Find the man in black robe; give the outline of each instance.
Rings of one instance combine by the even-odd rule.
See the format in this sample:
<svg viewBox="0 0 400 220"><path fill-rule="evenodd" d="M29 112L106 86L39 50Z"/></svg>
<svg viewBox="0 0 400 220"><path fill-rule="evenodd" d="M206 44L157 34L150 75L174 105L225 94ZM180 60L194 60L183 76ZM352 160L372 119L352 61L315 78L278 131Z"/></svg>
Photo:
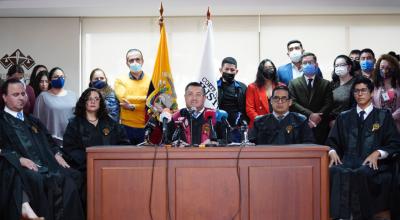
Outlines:
<svg viewBox="0 0 400 220"><path fill-rule="evenodd" d="M38 216L43 216L47 220L85 219L78 188L81 183L81 178L79 172L71 169L62 157L61 149L56 145L44 125L39 122L39 120L28 115L24 115L22 111L27 99L24 85L19 81L15 79L9 79L2 85L2 97L5 103L4 111L0 115L0 148L4 154L14 154L20 164L16 163L18 174L22 180L21 184L14 187L21 187L26 194L34 211L36 212ZM8 172L6 169L0 172Z"/></svg>
<svg viewBox="0 0 400 220"><path fill-rule="evenodd" d="M373 85L371 81L363 76L355 80L351 90L357 103L357 106L340 114L337 119L328 137L327 144L333 149L329 151L330 161L330 192L331 197L330 206L330 214L333 219L348 219L352 216L354 220L366 220L373 219L374 215L390 208L391 170L391 156L400 150L400 139L393 119L389 111L382 109L378 109L373 107L371 102L373 89Z"/></svg>
<svg viewBox="0 0 400 220"><path fill-rule="evenodd" d="M264 144L281 145L293 144L314 143L314 138L313 133L308 124L307 118L302 114L288 111L292 103L288 87L286 86L276 86L272 92L271 101L273 113L256 117L253 128L250 133L250 141L258 145Z"/></svg>
<svg viewBox="0 0 400 220"><path fill-rule="evenodd" d="M216 111L204 107L205 100L206 98L204 89L199 82L190 82L185 89L185 96L186 108L184 108L172 115L167 111L163 112L160 117L169 119L167 139L172 141L174 145L185 145L198 146L204 144L211 144L216 145L217 143L218 137L214 127L217 125L216 120ZM213 118L210 126L208 118Z"/></svg>

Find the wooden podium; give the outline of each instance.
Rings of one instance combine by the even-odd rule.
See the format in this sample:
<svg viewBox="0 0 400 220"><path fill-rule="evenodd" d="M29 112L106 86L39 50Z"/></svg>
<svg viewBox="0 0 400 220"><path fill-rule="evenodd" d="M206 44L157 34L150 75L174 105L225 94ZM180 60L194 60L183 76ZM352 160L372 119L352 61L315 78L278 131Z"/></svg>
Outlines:
<svg viewBox="0 0 400 220"><path fill-rule="evenodd" d="M145 220L149 219L160 220L222 220L226 219L257 220L329 220L328 203L328 147L313 145L292 145L290 146L277 146L198 148L122 147L93 147L87 149L88 220Z"/></svg>

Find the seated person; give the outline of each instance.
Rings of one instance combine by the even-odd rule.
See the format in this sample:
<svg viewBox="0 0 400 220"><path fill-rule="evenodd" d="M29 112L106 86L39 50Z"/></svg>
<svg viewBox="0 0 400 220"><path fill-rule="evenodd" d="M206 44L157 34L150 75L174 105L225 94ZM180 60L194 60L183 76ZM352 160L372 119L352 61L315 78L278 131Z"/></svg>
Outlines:
<svg viewBox="0 0 400 220"><path fill-rule="evenodd" d="M100 92L94 88L89 88L84 91L76 104L75 111L75 117L70 119L63 137L63 148L66 157L71 167L85 173L86 171L86 148L91 146L112 145L130 145L129 141L126 136L124 128L109 116L106 108L105 101Z"/></svg>
<svg viewBox="0 0 400 220"><path fill-rule="evenodd" d="M32 208L30 204L30 199L36 200L38 198L33 198L27 194L32 195L32 193L29 186L24 186L23 181L19 173L22 168L18 159L15 154L11 153L6 153L4 154L0 152L0 215L0 219L15 220L25 219L34 220L44 220L44 218L38 216Z"/></svg>
<svg viewBox="0 0 400 220"><path fill-rule="evenodd" d="M206 144L217 141L217 137L214 129L210 128L208 121L204 116L213 116L213 125L215 125L215 111L204 107L205 98L205 92L203 88L200 83L196 82L191 82L186 86L185 91L185 96L186 108L182 109L174 114L171 121L168 126L170 131L168 136L168 140L172 140L172 142L176 142L178 139L190 145L195 145ZM176 126L182 126L183 132L177 132L181 134L177 134ZM162 114L170 115L166 117L171 118L171 114L165 111ZM214 132L211 136L213 136L212 140L210 140L210 136L210 132ZM182 125L177 125L180 123Z"/></svg>
<svg viewBox="0 0 400 220"><path fill-rule="evenodd" d="M391 162L388 158L395 153L400 151L400 137L398 133L393 119L391 113L387 110L375 108L372 104L373 83L367 78L363 77L358 77L354 82L351 89L357 104L357 106L343 112L338 116L332 129L328 137L327 144L333 149L329 151L330 161L330 214L333 219L350 219L351 215L354 220L373 219L374 215L388 209L389 209L391 176Z"/></svg>
<svg viewBox="0 0 400 220"><path fill-rule="evenodd" d="M24 84L17 79L11 78L4 83L2 87L3 98L5 105L4 112L0 114L0 148L3 153L10 153L15 154L21 166L19 175L24 179L25 186L29 186L32 190L29 190L32 202L30 204L38 216L43 216L46 220L57 219L72 219L77 220L85 218L78 187L82 182L79 172L69 168L69 166L63 158L60 147L56 145L53 139L43 124L37 119L29 115L23 114L23 108L27 100Z"/></svg>
<svg viewBox="0 0 400 220"><path fill-rule="evenodd" d="M264 144L279 145L295 144L310 143L314 143L314 137L312 131L308 125L308 121L306 117L299 113L289 112L289 108L292 103L288 87L283 85L281 85L274 88L272 92L271 103L272 105L273 113L261 116L257 116L255 120L253 129L250 132L250 141L258 145Z"/></svg>

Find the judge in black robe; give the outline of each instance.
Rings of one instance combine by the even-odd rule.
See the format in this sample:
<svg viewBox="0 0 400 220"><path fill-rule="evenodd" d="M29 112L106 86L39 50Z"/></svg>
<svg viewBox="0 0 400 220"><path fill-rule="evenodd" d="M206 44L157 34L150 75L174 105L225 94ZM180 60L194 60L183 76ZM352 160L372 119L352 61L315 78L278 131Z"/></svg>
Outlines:
<svg viewBox="0 0 400 220"><path fill-rule="evenodd" d="M18 80L10 79L4 83L2 88L3 94L3 99L6 105L4 112L0 114L0 146L2 153L6 154L10 153L15 155L18 159L22 168L18 170L18 175L24 180L22 189L26 190L31 206L38 216L43 216L46 220L77 219L84 219L84 215L78 187L81 183L81 178L79 172L69 168L61 156L61 149L54 143L53 139L44 126L38 119L28 115L23 115L23 120L16 118L19 112L21 113L26 99L25 89L22 83ZM8 172L8 170L3 170L0 172Z"/></svg>
<svg viewBox="0 0 400 220"><path fill-rule="evenodd" d="M387 210L390 206L390 195L392 174L391 169L392 164L390 158L395 153L400 151L400 137L398 133L393 118L388 110L374 108L371 103L371 99L373 88L372 82L363 77L356 80L352 88L357 103L357 107L341 113L338 117L328 137L327 144L333 149L328 153L331 159L330 166L330 189L331 201L330 214L333 219L344 218L363 219L361 220L371 219L377 213Z"/></svg>
<svg viewBox="0 0 400 220"><path fill-rule="evenodd" d="M299 113L289 112L289 108L292 103L288 87L284 86L278 86L272 91L271 102L273 113L256 117L253 128L250 132L250 141L258 145L266 144L271 145L281 145L296 144L313 143L315 142L312 130L309 127L307 118Z"/></svg>
<svg viewBox="0 0 400 220"><path fill-rule="evenodd" d="M130 143L122 126L109 117L106 107L104 99L99 91L93 88L89 88L83 92L77 103L75 109L75 117L70 119L63 137L63 148L66 159L72 168L79 170L83 179L81 196L85 206L86 204L86 148L93 146L130 145Z"/></svg>

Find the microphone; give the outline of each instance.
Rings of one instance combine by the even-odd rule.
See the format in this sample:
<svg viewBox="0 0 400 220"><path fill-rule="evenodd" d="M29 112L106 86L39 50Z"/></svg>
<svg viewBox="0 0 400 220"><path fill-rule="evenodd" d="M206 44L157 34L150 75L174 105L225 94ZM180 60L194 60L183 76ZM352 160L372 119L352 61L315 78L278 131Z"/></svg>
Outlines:
<svg viewBox="0 0 400 220"><path fill-rule="evenodd" d="M182 135L182 134L188 125L188 121L187 121L186 117L179 117L178 119L174 121L175 127L176 128L174 133L172 137L172 140L173 142L177 140L178 142L177 144L179 147ZM185 133L183 133L183 141L187 142Z"/></svg>
<svg viewBox="0 0 400 220"><path fill-rule="evenodd" d="M171 120L171 114L168 112L162 112L160 115L160 119L162 122L162 143L165 144L166 144L168 135L168 122L172 121Z"/></svg>
<svg viewBox="0 0 400 220"><path fill-rule="evenodd" d="M214 126L216 123L216 111L211 109L206 109L204 112L204 117L208 122L210 127L210 131L209 136L210 141L217 141L217 136L215 131Z"/></svg>
<svg viewBox="0 0 400 220"><path fill-rule="evenodd" d="M216 124L216 111L211 109L206 109L204 112L204 118L209 121L210 119L213 126Z"/></svg>
<svg viewBox="0 0 400 220"><path fill-rule="evenodd" d="M217 122L222 122L226 125L229 130L232 130L232 128L227 119L228 117L228 113L226 111L219 109L216 112L216 118Z"/></svg>
<svg viewBox="0 0 400 220"><path fill-rule="evenodd" d="M157 124L157 119L155 117L151 116L147 122L145 126L145 131L144 136L145 138L143 139L148 140L149 137L154 128L156 127L158 123Z"/></svg>

